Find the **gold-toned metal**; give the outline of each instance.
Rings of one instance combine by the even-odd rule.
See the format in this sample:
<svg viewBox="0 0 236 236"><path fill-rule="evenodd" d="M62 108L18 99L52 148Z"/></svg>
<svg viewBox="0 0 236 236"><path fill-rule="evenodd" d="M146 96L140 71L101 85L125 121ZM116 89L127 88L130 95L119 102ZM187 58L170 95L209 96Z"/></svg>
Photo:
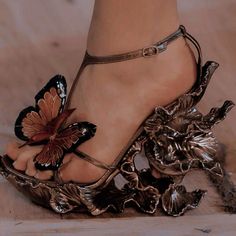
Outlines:
<svg viewBox="0 0 236 236"><path fill-rule="evenodd" d="M166 107L157 107L145 120L127 146L126 150L119 155L112 166L99 180L91 184L63 183L57 171L51 181L41 181L17 171L13 167L11 159L6 155L0 158L0 173L21 192L36 203L53 210L58 213L77 212L89 212L93 215L98 215L109 210L120 212L124 210L127 203L132 202L144 213L153 214L159 209L169 215L176 216L183 215L186 210L196 208L199 204L206 191L198 189L192 192L187 192L184 186L180 184L186 173L196 168L206 170L212 177L221 178L225 174L216 158L218 143L212 132L213 126L222 121L233 106L233 102L227 100L220 108L212 108L208 114L204 115L196 109L196 105L200 101L215 70L219 65L215 62L208 62L201 68L201 54L200 47L196 40L181 28L164 41L165 45L180 36L186 36L197 48L199 55L197 80L193 88ZM144 56L139 52L131 53L107 57L86 57L83 66L94 63L107 63ZM134 160L143 150L150 165L148 169L137 169ZM121 189L116 186L115 178L119 173L127 181ZM151 173L153 168L162 173L162 177L155 179ZM93 158L87 157L88 161L93 162Z"/></svg>
<svg viewBox="0 0 236 236"><path fill-rule="evenodd" d="M152 46L151 46L143 48L143 52L142 53L143 57L148 57L155 56L158 52L158 48L154 45Z"/></svg>

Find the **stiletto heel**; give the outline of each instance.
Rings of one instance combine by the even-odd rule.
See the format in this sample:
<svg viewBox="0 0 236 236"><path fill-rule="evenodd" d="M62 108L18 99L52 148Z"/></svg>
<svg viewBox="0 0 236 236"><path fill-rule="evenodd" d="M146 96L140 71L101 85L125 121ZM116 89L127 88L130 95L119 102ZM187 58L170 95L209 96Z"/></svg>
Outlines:
<svg viewBox="0 0 236 236"><path fill-rule="evenodd" d="M36 169L49 169L54 170L54 177L48 181L41 181L14 169L10 158L5 154L0 160L0 173L20 191L34 202L51 209L58 213L65 213L73 211L82 212L86 211L94 215L98 215L110 209L117 212L122 212L127 204L132 201L142 212L153 214L160 208L168 215L177 216L181 215L187 210L197 207L206 191L198 189L189 193L180 183L186 174L193 169L203 169L216 176L224 176L220 163L215 159L218 143L212 132L212 127L224 119L226 115L233 106L233 102L227 100L220 108L212 108L208 114L204 115L197 110L195 106L200 101L204 94L211 77L218 66L216 62L209 61L202 67L201 49L197 41L181 25L178 30L163 40L150 46L131 52L109 56L100 57L92 56L86 52L79 72L80 76L86 65L112 63L143 57L146 58L157 55L168 49L168 44L180 37L186 38L195 46L198 53L197 70L197 79L192 89L165 107L156 107L152 113L145 119L127 145L120 153L112 165L107 165L80 151L76 148L81 144L94 136L96 132L96 126L88 122L78 122L65 127L65 122L74 110L69 108L71 96L77 84L79 76L76 78L66 102L66 82L63 76L56 76L35 96L36 106L27 108L22 111L16 121L15 130L16 136L25 141L29 145L43 144L44 148L34 159ZM71 183L63 183L60 177L60 169L65 153L74 152L78 157L106 170L105 174L95 182L89 184ZM150 165L150 169L137 170L134 160L137 154L140 154L143 150ZM115 178L119 173L126 181L123 187L118 188L115 183ZM152 176L151 169L161 173L161 177L157 179Z"/></svg>

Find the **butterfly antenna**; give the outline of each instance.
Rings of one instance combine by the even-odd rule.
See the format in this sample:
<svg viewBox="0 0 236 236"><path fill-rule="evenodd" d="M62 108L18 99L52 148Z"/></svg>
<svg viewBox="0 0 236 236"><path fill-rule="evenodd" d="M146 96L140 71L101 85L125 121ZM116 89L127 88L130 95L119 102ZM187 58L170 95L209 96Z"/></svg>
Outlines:
<svg viewBox="0 0 236 236"><path fill-rule="evenodd" d="M27 145L33 144L37 142L34 142L36 141L31 140L27 141L23 144L18 147L21 148Z"/></svg>
<svg viewBox="0 0 236 236"><path fill-rule="evenodd" d="M27 142L25 142L25 143L21 145L18 147L19 149L27 145Z"/></svg>

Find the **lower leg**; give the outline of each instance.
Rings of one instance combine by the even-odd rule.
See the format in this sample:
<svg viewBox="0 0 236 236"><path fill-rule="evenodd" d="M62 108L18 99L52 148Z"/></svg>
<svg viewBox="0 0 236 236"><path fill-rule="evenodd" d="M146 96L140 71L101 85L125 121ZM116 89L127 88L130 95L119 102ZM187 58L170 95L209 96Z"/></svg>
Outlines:
<svg viewBox="0 0 236 236"><path fill-rule="evenodd" d="M79 82L72 97L71 106L78 107L72 119L76 121L85 120L96 124L98 128L95 137L80 146L80 150L101 161L111 164L122 149L127 143L146 116L158 105L166 105L190 88L195 80L195 61L191 52L184 39L180 38L169 45L167 50L157 56L146 59L144 58L117 63L101 65L93 65L86 67L80 78ZM98 56L125 52L145 47L162 39L177 29L179 24L175 0L119 0L97 0L95 3L94 12L88 37L87 49L90 54ZM99 178L105 171L71 155L66 156L65 160L71 160L61 170L63 181L91 182Z"/></svg>
<svg viewBox="0 0 236 236"><path fill-rule="evenodd" d="M177 29L179 25L179 19L177 11L176 0L151 0L147 1L143 0L119 0L121 1L113 0L97 0L95 3L93 15L88 36L87 45L88 52L94 55L106 55L125 52L141 48L147 45L149 45L162 39Z"/></svg>

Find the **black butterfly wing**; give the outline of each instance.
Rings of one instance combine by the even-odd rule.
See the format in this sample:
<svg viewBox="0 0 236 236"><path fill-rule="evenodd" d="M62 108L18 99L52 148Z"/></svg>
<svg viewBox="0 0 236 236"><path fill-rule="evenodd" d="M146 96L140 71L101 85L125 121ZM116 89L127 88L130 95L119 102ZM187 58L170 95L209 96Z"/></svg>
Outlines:
<svg viewBox="0 0 236 236"><path fill-rule="evenodd" d="M55 170L59 168L66 153L72 152L79 145L84 142L93 137L96 131L96 127L94 124L87 122L82 122L78 123L75 123L62 130L56 135L54 139L52 139L44 146L42 150L39 154L35 156L34 160L36 168L42 170Z"/></svg>
<svg viewBox="0 0 236 236"><path fill-rule="evenodd" d="M39 133L47 133L48 129L47 125L63 111L66 100L67 86L66 81L64 77L60 75L56 75L49 81L43 89L39 91L39 92L35 97L35 107L31 106L21 111L15 123L15 135L22 140L27 141L33 136Z"/></svg>

